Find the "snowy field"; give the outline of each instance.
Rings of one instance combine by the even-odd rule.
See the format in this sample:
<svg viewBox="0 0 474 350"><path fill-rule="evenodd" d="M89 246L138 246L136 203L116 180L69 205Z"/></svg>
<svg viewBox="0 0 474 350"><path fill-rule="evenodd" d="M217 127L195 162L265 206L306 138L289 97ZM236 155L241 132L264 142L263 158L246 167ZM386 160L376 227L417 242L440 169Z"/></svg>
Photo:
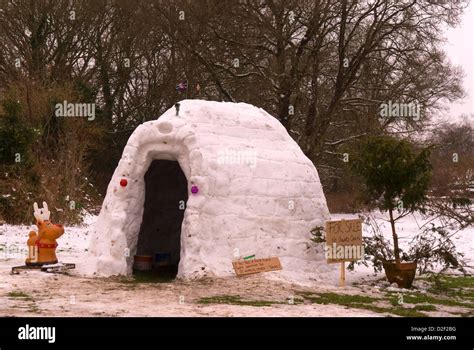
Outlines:
<svg viewBox="0 0 474 350"><path fill-rule="evenodd" d="M121 277L107 278L88 278L80 275L81 267L87 265L86 255L90 238L90 230L97 217L89 216L82 227L67 227L64 235L58 241L59 245L57 254L60 261L76 263L78 268L67 274L52 274L35 271L26 271L16 275L10 275L11 267L24 264L27 234L35 226L22 226L0 225L0 316L342 316L471 316L474 305L472 294L474 287L470 285L474 266L474 228L469 228L457 234L454 239L459 250L464 253L470 275L463 289L472 292L465 299L431 294L432 283L424 277L415 279L413 291L402 290L389 286L384 280L384 274L374 274L373 269L357 265L355 271L346 273L347 285L344 289L336 286L339 272L336 268L332 275L314 276L314 285L304 285L279 281L274 273L257 275L241 278L232 277L216 279L210 278L194 281L178 281L162 283L152 283L148 281L137 281ZM401 220L397 226L402 247L407 244L422 222L421 215L411 215ZM337 214L332 216L333 220L355 218L353 215ZM390 238L389 224L384 224L383 232ZM403 296L407 302L394 304L394 300L403 301Z"/></svg>

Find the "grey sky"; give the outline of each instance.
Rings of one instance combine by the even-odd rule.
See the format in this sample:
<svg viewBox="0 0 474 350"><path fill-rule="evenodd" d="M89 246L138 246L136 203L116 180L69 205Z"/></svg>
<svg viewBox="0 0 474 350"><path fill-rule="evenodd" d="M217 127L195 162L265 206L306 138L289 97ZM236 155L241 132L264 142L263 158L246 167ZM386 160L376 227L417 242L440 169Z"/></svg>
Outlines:
<svg viewBox="0 0 474 350"><path fill-rule="evenodd" d="M445 113L445 117L451 116L457 119L462 114L470 115L474 113L474 26L474 1L471 2L463 15L461 24L455 28L449 28L446 33L447 40L446 49L451 62L462 67L465 74L464 85L467 95L461 103L454 103L450 105L450 111ZM471 116L470 120L474 120Z"/></svg>

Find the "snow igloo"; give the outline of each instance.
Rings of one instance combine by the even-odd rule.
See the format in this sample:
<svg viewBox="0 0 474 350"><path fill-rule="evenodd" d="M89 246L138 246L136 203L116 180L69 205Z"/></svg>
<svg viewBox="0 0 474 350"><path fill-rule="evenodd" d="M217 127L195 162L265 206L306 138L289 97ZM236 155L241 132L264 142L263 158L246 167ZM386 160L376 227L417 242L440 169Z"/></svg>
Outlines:
<svg viewBox="0 0 474 350"><path fill-rule="evenodd" d="M316 226L323 226L330 216L316 168L277 120L262 109L243 103L232 103L197 100L184 100L179 103L179 114L174 106L157 119L140 125L130 137L111 180L97 221L94 227L89 251L93 272L99 276L132 275L134 255L167 252L170 264L176 265L176 277L185 279L209 276L221 277L234 275L232 261L244 256L255 254L256 258L279 257L283 270L265 273L291 279L309 278L330 269L325 260L323 248L310 242L310 230Z"/></svg>

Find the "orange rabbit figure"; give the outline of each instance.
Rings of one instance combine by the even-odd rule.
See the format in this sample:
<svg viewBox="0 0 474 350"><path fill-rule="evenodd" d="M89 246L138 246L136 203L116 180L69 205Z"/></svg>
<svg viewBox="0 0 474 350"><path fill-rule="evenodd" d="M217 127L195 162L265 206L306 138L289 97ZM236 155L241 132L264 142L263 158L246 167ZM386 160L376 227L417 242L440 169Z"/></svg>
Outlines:
<svg viewBox="0 0 474 350"><path fill-rule="evenodd" d="M25 263L29 266L41 266L47 264L54 264L58 262L56 255L56 250L57 244L56 239L63 235L64 231L64 227L60 224L54 224L49 221L50 213L46 202L43 202L43 208L39 209L37 203L34 203L34 215L36 219L36 224L38 229L38 233L32 230L29 234L29 238L27 242L28 248L28 256Z"/></svg>

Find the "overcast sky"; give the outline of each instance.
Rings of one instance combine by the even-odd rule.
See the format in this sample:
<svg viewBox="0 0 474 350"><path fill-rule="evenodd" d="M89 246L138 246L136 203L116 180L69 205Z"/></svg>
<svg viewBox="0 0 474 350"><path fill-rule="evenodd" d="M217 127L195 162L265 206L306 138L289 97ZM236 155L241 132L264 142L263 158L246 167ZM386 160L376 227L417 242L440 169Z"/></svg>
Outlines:
<svg viewBox="0 0 474 350"><path fill-rule="evenodd" d="M450 104L450 113L446 112L446 116L451 115L456 118L463 114L474 114L474 1L472 0L469 6L464 12L461 24L457 27L448 29L446 33L447 40L446 49L452 63L461 66L465 74L464 85L467 95L465 99L460 103ZM474 116L469 119L473 120Z"/></svg>

